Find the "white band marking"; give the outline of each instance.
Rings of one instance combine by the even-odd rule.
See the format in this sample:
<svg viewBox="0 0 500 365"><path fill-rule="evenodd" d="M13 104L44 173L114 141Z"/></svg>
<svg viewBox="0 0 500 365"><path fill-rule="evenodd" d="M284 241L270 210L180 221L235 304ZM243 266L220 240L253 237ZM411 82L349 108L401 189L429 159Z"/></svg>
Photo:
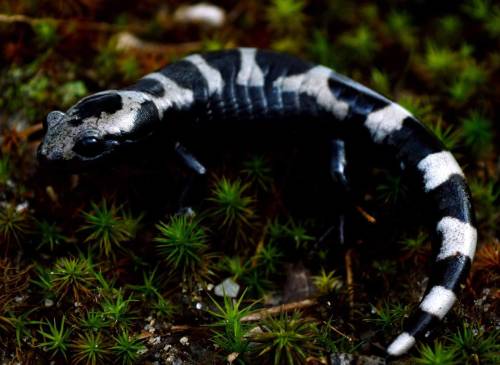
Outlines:
<svg viewBox="0 0 500 365"><path fill-rule="evenodd" d="M206 80L207 81L208 89L210 95L215 94L213 93L221 94L223 90L224 84L221 74L219 71L208 64L203 57L197 54L186 57L185 59L195 65Z"/></svg>
<svg viewBox="0 0 500 365"><path fill-rule="evenodd" d="M160 112L160 119L162 116L164 111L174 105L178 107L182 107L191 104L194 100L194 96L192 90L180 87L177 83L172 80L161 73L156 72L148 74L143 78L147 79L153 79L161 83L163 87L164 91L164 95L162 97L158 97L152 96L151 98L159 110Z"/></svg>
<svg viewBox="0 0 500 365"><path fill-rule="evenodd" d="M240 48L241 63L239 72L236 79L236 84L243 86L247 86L264 87L264 76L262 71L256 62L255 56L256 56L256 48Z"/></svg>
<svg viewBox="0 0 500 365"><path fill-rule="evenodd" d="M327 110L332 112L338 120L344 120L348 113L349 107L347 102L338 100L331 91L328 84L329 79L332 74L332 70L323 66L316 66L305 73L286 77L280 77L275 80L273 86L277 87L281 86L283 92L294 92L298 94L305 94L316 98L318 104Z"/></svg>
<svg viewBox="0 0 500 365"><path fill-rule="evenodd" d="M409 112L398 104L393 102L382 109L373 112L369 114L365 122L365 126L369 129L374 141L378 143L382 142L388 135L402 128L403 120L411 115Z"/></svg>
<svg viewBox="0 0 500 365"><path fill-rule="evenodd" d="M477 239L477 231L471 224L463 222L453 217L444 217L438 222L436 230L442 234L442 245L436 260L441 260L457 254L461 254L467 256L472 260L475 254Z"/></svg>
<svg viewBox="0 0 500 365"><path fill-rule="evenodd" d="M434 286L430 291L424 298L420 305L420 309L437 317L441 320L451 308L456 300L456 296L452 291L441 286Z"/></svg>
<svg viewBox="0 0 500 365"><path fill-rule="evenodd" d="M449 151L443 151L428 155L417 164L417 168L423 173L425 187L425 191L428 192L448 180L451 175L456 174L464 176L463 172L455 159Z"/></svg>
<svg viewBox="0 0 500 365"><path fill-rule="evenodd" d="M416 342L415 338L408 333L407 332L403 332L395 339L387 349L387 353L392 356L400 356L407 352Z"/></svg>

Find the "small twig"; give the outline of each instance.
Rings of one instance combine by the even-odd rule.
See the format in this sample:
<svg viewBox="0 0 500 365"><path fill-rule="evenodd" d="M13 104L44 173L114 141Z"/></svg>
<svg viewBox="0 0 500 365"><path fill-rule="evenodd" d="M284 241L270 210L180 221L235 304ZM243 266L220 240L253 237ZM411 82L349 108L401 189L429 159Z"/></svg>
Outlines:
<svg viewBox="0 0 500 365"><path fill-rule="evenodd" d="M352 266L352 249L349 249L345 254L346 277L348 292L348 298L350 310L350 316L352 317L354 305L354 284Z"/></svg>
<svg viewBox="0 0 500 365"><path fill-rule="evenodd" d="M328 325L328 327L338 334L345 338L350 342L353 342L353 338L347 335L339 330L335 327L330 324L323 322L324 324Z"/></svg>
<svg viewBox="0 0 500 365"><path fill-rule="evenodd" d="M364 210L364 209L359 206L356 206L356 209L368 222L373 224L376 223L376 219L371 215Z"/></svg>
<svg viewBox="0 0 500 365"><path fill-rule="evenodd" d="M262 320L263 318L274 315L299 309L307 308L312 306L317 303L315 299L306 299L301 301L290 303L284 304L277 306L272 307L259 310L253 313L243 317L241 320L243 322L249 322Z"/></svg>
<svg viewBox="0 0 500 365"><path fill-rule="evenodd" d="M19 132L18 133L18 137L22 139L28 139L31 135L36 133L42 130L44 128L43 127L42 123L37 123L37 124L30 126Z"/></svg>

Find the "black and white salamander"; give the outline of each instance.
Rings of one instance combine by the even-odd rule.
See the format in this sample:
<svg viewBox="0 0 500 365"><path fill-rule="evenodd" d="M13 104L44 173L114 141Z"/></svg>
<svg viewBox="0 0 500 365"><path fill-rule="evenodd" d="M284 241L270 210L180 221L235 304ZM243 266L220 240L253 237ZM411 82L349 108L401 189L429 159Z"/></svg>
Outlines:
<svg viewBox="0 0 500 365"><path fill-rule="evenodd" d="M38 158L44 162L75 164L102 160L107 157L120 154L122 146L132 144L140 138L159 132L159 126L168 126L171 116L184 115L196 124L220 120L247 121L264 120L270 123L279 120L286 122L287 118L313 117L337 125L340 129L349 124L350 129L369 136L373 144L392 149L402 167L422 180L418 183L435 210L435 231L438 238L437 254L426 293L404 330L388 347L387 353L392 356L399 356L407 352L415 343L416 339L426 337L430 328L445 317L457 299L457 294L469 271L476 247L477 235L469 190L462 171L455 159L422 124L405 109L381 95L324 66L311 64L288 55L250 48L242 48L203 54L193 54L158 71L147 75L126 89L103 91L84 98L66 112L54 111L47 116L44 138L38 150ZM186 161L202 174L205 169L187 154Z"/></svg>

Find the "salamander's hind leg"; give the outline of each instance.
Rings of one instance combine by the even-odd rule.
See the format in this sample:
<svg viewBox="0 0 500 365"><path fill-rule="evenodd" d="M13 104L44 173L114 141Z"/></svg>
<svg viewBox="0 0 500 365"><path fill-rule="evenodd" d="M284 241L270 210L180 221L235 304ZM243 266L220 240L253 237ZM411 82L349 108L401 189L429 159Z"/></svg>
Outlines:
<svg viewBox="0 0 500 365"><path fill-rule="evenodd" d="M333 182L336 200L335 202L338 213L334 219L336 220L331 227L327 229L323 235L318 240L317 244L321 245L324 240L331 235L335 235L336 241L341 244L345 243L345 215L349 203L352 203L351 196L351 190L348 179L346 175L346 168L347 164L344 139L333 139L330 143L330 162L329 166L330 172Z"/></svg>
<svg viewBox="0 0 500 365"><path fill-rule="evenodd" d="M333 139L331 142L330 169L330 173L333 180L336 192L339 198L337 201L340 202L340 212L337 219L338 219L337 225L338 239L341 244L345 244L345 211L346 203L350 201L349 199L351 190L349 184L346 174L346 168L347 164L345 146L345 141L342 139Z"/></svg>
<svg viewBox="0 0 500 365"><path fill-rule="evenodd" d="M340 139L333 139L331 142L331 150L330 169L330 173L333 179L337 192L350 194L350 188L345 172L347 163L346 159L345 144L344 140Z"/></svg>
<svg viewBox="0 0 500 365"><path fill-rule="evenodd" d="M175 145L175 150L177 154L181 159L188 171L188 173L185 179L178 201L178 209L176 214L183 215L193 216L194 212L191 205L196 199L194 196L193 191L196 185L199 185L200 181L205 181L206 169L193 154L188 151L179 141Z"/></svg>

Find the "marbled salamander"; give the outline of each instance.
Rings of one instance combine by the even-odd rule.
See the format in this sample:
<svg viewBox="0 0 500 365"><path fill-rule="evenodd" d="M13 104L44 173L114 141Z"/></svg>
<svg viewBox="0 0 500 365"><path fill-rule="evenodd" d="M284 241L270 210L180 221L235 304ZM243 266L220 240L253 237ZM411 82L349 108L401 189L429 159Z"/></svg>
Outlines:
<svg viewBox="0 0 500 365"><path fill-rule="evenodd" d="M421 186L436 210L435 228L439 242L437 255L426 293L404 332L399 335L387 349L388 355L399 356L408 351L419 337L426 337L430 328L444 317L457 299L457 293L469 270L475 252L477 235L468 187L461 169L452 155L407 110L377 93L323 66L313 65L288 55L249 48L191 55L156 72L147 75L130 87L122 90L107 90L84 98L64 113L56 111L50 113L46 121L44 138L38 150L39 160L73 164L100 160L121 152L121 146L132 144L142 136L158 132L158 125L169 125L169 116L186 114L195 124L213 120L274 120L301 117L315 117L344 128L346 123L369 136L374 144L392 148L403 168L419 177ZM204 173L204 169L193 156L184 151L185 160L200 173ZM342 172L341 162L332 164L332 174Z"/></svg>

